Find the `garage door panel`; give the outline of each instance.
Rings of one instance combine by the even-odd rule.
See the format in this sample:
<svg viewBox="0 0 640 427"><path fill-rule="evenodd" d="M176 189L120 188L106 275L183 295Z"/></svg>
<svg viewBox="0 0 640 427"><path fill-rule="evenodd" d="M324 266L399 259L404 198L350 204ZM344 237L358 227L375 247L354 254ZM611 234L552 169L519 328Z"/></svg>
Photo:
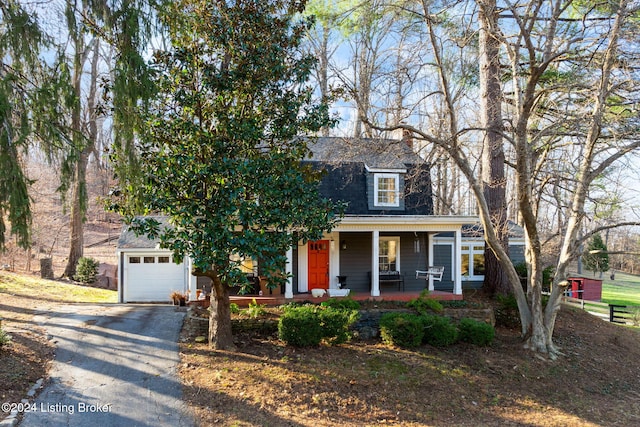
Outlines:
<svg viewBox="0 0 640 427"><path fill-rule="evenodd" d="M158 262L160 257L162 261L170 261L170 257L161 255L142 254L140 255L130 255L127 260L127 279L124 291L124 298L125 302L164 302L169 301L171 292L177 290L182 292L185 288L185 276L183 263L177 264L170 262Z"/></svg>

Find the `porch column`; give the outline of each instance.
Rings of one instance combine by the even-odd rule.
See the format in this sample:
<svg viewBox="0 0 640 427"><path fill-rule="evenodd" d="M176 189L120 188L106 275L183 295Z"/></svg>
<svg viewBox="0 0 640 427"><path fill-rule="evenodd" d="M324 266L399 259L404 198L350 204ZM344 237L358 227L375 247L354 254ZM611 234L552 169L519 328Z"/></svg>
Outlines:
<svg viewBox="0 0 640 427"><path fill-rule="evenodd" d="M371 296L380 296L379 279L379 231L375 229L372 233L372 255L371 278Z"/></svg>
<svg viewBox="0 0 640 427"><path fill-rule="evenodd" d="M193 262L191 257L187 256L185 260L186 262L187 272L186 270L189 295L189 300L194 302L197 298L197 294L196 292L197 286L197 276L192 275L193 267Z"/></svg>
<svg viewBox="0 0 640 427"><path fill-rule="evenodd" d="M286 266L287 281L285 285L285 298L289 299L293 298L293 272L292 268L293 264L293 248L291 247L287 250L286 255L287 259Z"/></svg>
<svg viewBox="0 0 640 427"><path fill-rule="evenodd" d="M427 259L427 269L434 265L434 255L433 240L433 236L431 233L427 233L427 252L428 250ZM429 292L434 291L434 281L432 275L428 274L428 288Z"/></svg>
<svg viewBox="0 0 640 427"><path fill-rule="evenodd" d="M452 278L454 282L454 294L458 295L462 295L462 287L461 264L461 236L462 232L460 228L454 232L454 254L455 252L454 261L455 266L452 269ZM474 262L471 259L470 262Z"/></svg>

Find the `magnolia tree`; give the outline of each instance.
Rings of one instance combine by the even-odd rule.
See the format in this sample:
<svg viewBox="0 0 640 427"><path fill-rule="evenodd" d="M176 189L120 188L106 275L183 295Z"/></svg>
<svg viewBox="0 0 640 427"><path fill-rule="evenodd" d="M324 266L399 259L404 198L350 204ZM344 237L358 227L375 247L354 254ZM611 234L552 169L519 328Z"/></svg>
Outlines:
<svg viewBox="0 0 640 427"><path fill-rule="evenodd" d="M136 231L160 239L162 247L173 250L175 260L187 255L193 260L193 274L211 278L212 294L209 341L217 349L233 348L229 295L230 287L248 284L240 266L244 258L258 258L264 273L275 287L286 280L286 252L300 241L319 238L332 227L337 218L333 203L319 196L317 184L318 174L302 164L309 155L308 140L298 136L313 134L331 123L326 106L313 104L307 82L315 60L301 53L300 42L312 21L301 17L305 1L263 0L212 1L187 0L170 5L160 16L170 33L171 45L167 50L155 52L153 67L157 73L157 94L140 134L141 171L145 183L138 187L122 182L113 206L127 214ZM171 227L162 227L154 219L134 218L131 206L141 203L148 211L168 215Z"/></svg>

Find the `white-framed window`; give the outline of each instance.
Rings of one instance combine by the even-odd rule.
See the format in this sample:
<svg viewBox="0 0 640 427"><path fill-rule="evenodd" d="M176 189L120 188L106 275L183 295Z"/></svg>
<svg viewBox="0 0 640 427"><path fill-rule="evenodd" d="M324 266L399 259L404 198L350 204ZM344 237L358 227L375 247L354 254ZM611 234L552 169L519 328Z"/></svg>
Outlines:
<svg viewBox="0 0 640 427"><path fill-rule="evenodd" d="M399 190L399 174L387 173L376 173L374 177L374 206L381 206L398 207L400 203Z"/></svg>
<svg viewBox="0 0 640 427"><path fill-rule="evenodd" d="M379 271L400 271L400 236L384 237L380 237L379 244Z"/></svg>
<svg viewBox="0 0 640 427"><path fill-rule="evenodd" d="M248 274L252 274L257 275L257 261L250 257L242 257L237 254L232 254L230 259L243 273Z"/></svg>
<svg viewBox="0 0 640 427"><path fill-rule="evenodd" d="M484 249L484 243L466 243L461 245L461 271L463 279L470 280L480 280L484 279L485 270Z"/></svg>

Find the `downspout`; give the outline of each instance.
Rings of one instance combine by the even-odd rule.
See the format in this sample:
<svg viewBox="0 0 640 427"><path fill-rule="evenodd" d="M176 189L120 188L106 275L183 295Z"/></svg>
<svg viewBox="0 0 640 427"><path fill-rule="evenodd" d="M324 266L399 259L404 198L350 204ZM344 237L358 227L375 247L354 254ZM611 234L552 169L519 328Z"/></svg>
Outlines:
<svg viewBox="0 0 640 427"><path fill-rule="evenodd" d="M119 303L123 303L124 298L123 294L124 284L124 259L125 259L123 251L118 251L119 255L119 267L118 272L119 274L118 292L118 301Z"/></svg>

